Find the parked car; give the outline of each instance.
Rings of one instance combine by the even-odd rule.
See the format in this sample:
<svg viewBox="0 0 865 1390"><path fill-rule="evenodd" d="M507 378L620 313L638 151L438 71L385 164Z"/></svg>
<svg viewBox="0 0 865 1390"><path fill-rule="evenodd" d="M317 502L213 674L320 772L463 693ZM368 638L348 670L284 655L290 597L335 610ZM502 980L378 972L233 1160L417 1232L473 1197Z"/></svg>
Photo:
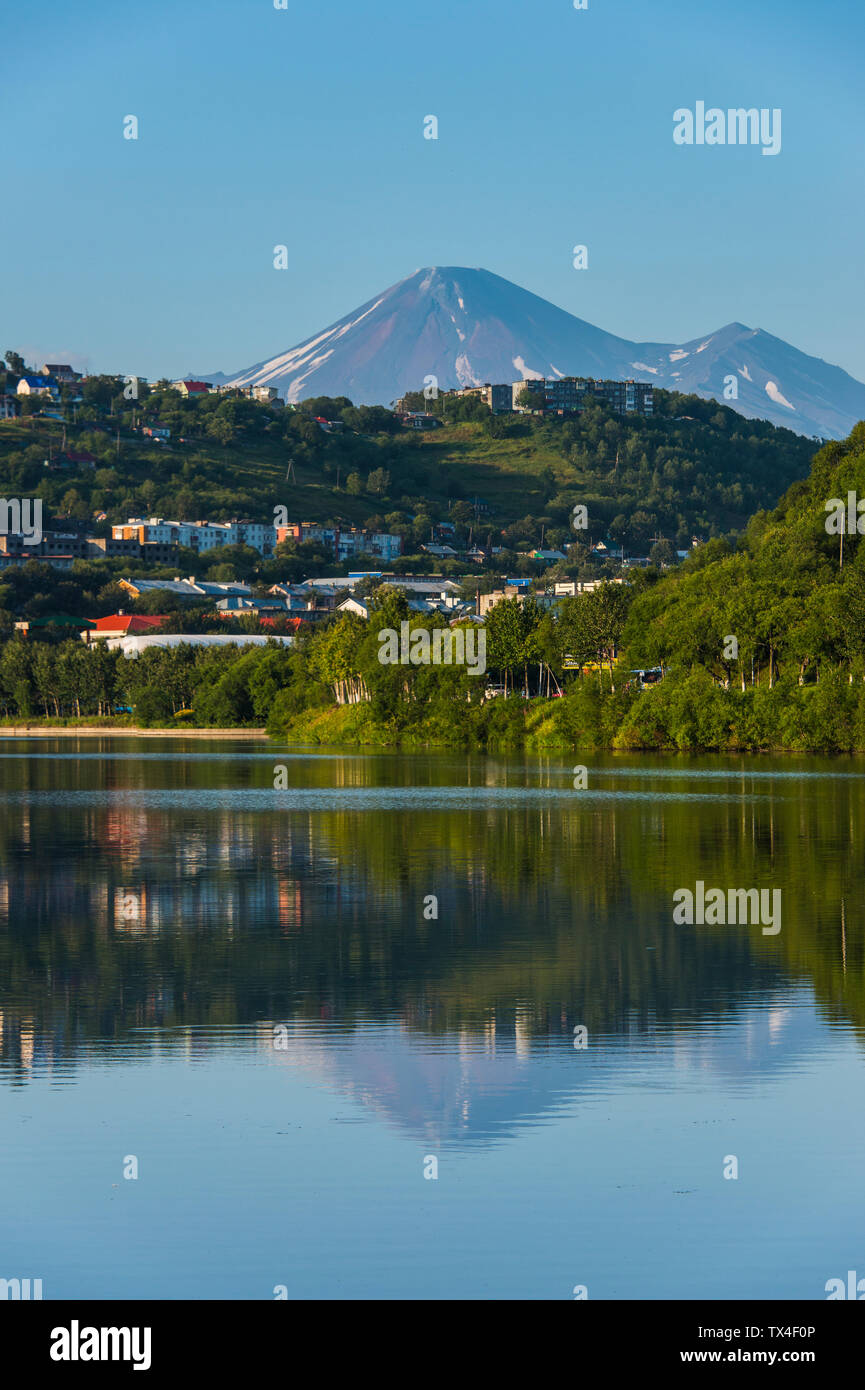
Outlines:
<svg viewBox="0 0 865 1390"><path fill-rule="evenodd" d="M649 686L659 683L663 678L663 670L659 667L657 668L638 669L630 671L630 675L635 679L626 684L625 689L629 689L632 684L636 684L638 689L642 691Z"/></svg>

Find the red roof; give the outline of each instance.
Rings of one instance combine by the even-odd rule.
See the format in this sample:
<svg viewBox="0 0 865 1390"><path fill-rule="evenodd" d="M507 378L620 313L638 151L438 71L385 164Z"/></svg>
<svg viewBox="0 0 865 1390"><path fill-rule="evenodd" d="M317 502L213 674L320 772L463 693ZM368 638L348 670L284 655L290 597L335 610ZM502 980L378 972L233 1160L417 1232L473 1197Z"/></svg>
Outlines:
<svg viewBox="0 0 865 1390"><path fill-rule="evenodd" d="M193 390L204 392L208 392L209 388L208 384L200 381L185 381L184 384L188 391Z"/></svg>
<svg viewBox="0 0 865 1390"><path fill-rule="evenodd" d="M299 617L288 617L280 613L276 618L268 615L262 615L259 620L261 626L275 626L277 621L283 622L295 632L297 632L303 620Z"/></svg>
<svg viewBox="0 0 865 1390"><path fill-rule="evenodd" d="M121 630L129 634L143 633L154 628L159 628L167 619L167 615L116 614L100 618L94 621L94 628L96 632Z"/></svg>

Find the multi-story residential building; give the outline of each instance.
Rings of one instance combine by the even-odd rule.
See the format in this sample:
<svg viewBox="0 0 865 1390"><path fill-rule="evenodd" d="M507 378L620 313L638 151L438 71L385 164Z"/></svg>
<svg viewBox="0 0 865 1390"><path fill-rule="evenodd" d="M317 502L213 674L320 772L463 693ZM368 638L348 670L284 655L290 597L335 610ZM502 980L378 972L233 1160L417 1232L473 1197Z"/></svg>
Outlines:
<svg viewBox="0 0 865 1390"><path fill-rule="evenodd" d="M324 546L339 560L345 560L357 555L368 554L385 561L390 561L398 557L402 550L402 539L398 534L370 532L354 528L325 527L317 523L299 522L276 527L276 544L292 539L298 544L314 542Z"/></svg>
<svg viewBox="0 0 865 1390"><path fill-rule="evenodd" d="M171 543L147 541L143 542L133 539L117 539L113 537L91 537L87 539L87 556L94 558L130 558L140 560L146 563L170 563L175 556L176 546Z"/></svg>
<svg viewBox="0 0 865 1390"><path fill-rule="evenodd" d="M34 536L27 537L22 531L0 531L0 553L10 555L22 552L30 559L44 559L52 555L72 556L78 558L85 558L87 554L87 540L77 532L42 531L37 541Z"/></svg>
<svg viewBox="0 0 865 1390"><path fill-rule="evenodd" d="M522 603L527 598L529 590L515 584L506 584L504 588L492 591L486 594L479 595L477 604L478 616L485 617L491 608L504 600L515 599Z"/></svg>
<svg viewBox="0 0 865 1390"><path fill-rule="evenodd" d="M68 568L75 559L124 557L151 563L171 562L175 549L172 545L153 542L141 543L136 539L120 539L89 536L85 532L71 531L45 531L37 543L29 543L21 532L0 533L0 562L5 566L36 560L60 568Z"/></svg>
<svg viewBox="0 0 865 1390"><path fill-rule="evenodd" d="M527 389L544 398L544 410L559 413L574 413L583 409L588 401L594 398L603 402L619 413L636 413L650 417L653 411L653 389L651 383L642 383L631 380L622 381L575 377L524 380L511 384L513 410L523 409L518 403L521 393Z"/></svg>
<svg viewBox="0 0 865 1390"><path fill-rule="evenodd" d="M500 413L509 412L513 409L511 385L507 384L486 384L460 388L444 394L456 397L476 396L486 404L493 413Z"/></svg>
<svg viewBox="0 0 865 1390"><path fill-rule="evenodd" d="M263 523L246 521L232 522L237 528L238 542L246 545L256 550L263 555L271 555L276 545L276 526L272 523Z"/></svg>
<svg viewBox="0 0 865 1390"><path fill-rule="evenodd" d="M191 522L175 521L157 517L146 518L129 518L126 523L112 526L112 535L114 539L135 540L140 544L155 543L185 546L202 553L228 545L245 544L265 555L272 554L276 541L277 529L273 524L241 521L217 522L201 521Z"/></svg>
<svg viewBox="0 0 865 1390"><path fill-rule="evenodd" d="M368 532L366 534L371 547L368 552L386 562L393 561L402 554L402 538L398 535L390 533Z"/></svg>

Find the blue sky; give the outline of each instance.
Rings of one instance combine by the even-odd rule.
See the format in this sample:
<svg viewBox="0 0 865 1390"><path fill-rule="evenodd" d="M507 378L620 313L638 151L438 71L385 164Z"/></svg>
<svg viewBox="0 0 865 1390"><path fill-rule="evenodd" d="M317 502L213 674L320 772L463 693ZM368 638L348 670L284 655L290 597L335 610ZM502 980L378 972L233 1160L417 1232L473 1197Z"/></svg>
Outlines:
<svg viewBox="0 0 865 1390"><path fill-rule="evenodd" d="M865 46L865 7L852 0L589 0L588 11L574 11L572 0L366 0L290 0L284 12L265 0L144 0L132 6L97 0L76 5L50 0L5 15L0 81L4 142L2 345L38 357L148 376L239 369L297 343L422 265L483 265L610 331L632 339L689 340L735 320L764 329L865 379L862 247L865 206L862 57ZM783 148L774 159L751 147L678 147L672 142L673 111L702 99L709 106L782 108ZM589 270L572 269L572 246L589 245ZM289 270L273 270L273 246L288 246ZM123 117L139 117L139 140L122 139ZM423 117L438 116L439 140L423 139Z"/></svg>

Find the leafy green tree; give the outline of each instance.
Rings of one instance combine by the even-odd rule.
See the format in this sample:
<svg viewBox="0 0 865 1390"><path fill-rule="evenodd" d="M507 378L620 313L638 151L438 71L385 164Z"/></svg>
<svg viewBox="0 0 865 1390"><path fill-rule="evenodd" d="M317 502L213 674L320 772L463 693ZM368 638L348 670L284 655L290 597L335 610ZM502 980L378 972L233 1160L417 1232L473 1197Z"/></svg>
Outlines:
<svg viewBox="0 0 865 1390"><path fill-rule="evenodd" d="M367 480L367 491L380 496L388 492L391 480L390 473L385 468L377 468L370 473Z"/></svg>
<svg viewBox="0 0 865 1390"><path fill-rule="evenodd" d="M678 560L676 549L672 542L667 539L662 539L654 544L649 553L649 559L651 563L659 568L676 564Z"/></svg>
<svg viewBox="0 0 865 1390"><path fill-rule="evenodd" d="M516 403L520 408L531 411L539 411L545 409L545 396L542 390L530 386L526 386L517 394Z"/></svg>

